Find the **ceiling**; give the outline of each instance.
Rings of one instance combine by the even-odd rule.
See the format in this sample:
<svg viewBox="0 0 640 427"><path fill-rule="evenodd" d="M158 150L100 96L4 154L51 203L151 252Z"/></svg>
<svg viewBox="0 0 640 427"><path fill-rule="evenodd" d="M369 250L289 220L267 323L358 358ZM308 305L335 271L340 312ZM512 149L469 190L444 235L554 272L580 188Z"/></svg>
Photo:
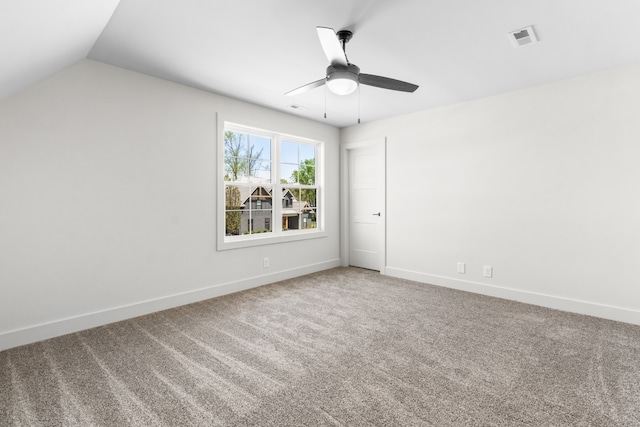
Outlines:
<svg viewBox="0 0 640 427"><path fill-rule="evenodd" d="M0 49L3 65L0 69L0 98L4 98L84 58L88 58L341 127L384 118L466 101L623 65L640 63L640 45L637 33L640 0L321 0L3 0L0 4ZM327 62L314 27L318 26L352 30L355 34L347 46L348 59L359 66L364 73L381 75L417 84L421 87L414 93L395 92L363 85L352 95L339 97L321 87L291 98L283 93L325 76ZM514 48L507 33L533 24L540 43Z"/></svg>
<svg viewBox="0 0 640 427"><path fill-rule="evenodd" d="M118 0L0 0L0 100L5 98L65 68L86 57L118 5Z"/></svg>

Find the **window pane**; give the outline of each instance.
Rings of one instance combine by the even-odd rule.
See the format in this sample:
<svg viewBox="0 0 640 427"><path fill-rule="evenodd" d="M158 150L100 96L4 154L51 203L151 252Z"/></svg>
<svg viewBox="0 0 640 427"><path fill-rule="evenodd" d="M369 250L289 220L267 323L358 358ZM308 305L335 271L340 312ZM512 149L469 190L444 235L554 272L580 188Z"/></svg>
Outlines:
<svg viewBox="0 0 640 427"><path fill-rule="evenodd" d="M284 163L289 163L298 164L299 160L298 153L298 146L299 144L291 142L285 141L281 141L281 149L280 151L281 155L280 160Z"/></svg>
<svg viewBox="0 0 640 427"><path fill-rule="evenodd" d="M271 183L271 163L266 161L262 161L253 159L247 159L248 168L249 172L249 178L251 182L267 183Z"/></svg>
<svg viewBox="0 0 640 427"><path fill-rule="evenodd" d="M315 146L306 144L300 144L300 152L299 175L297 182L304 185L314 185L316 180L315 177Z"/></svg>
<svg viewBox="0 0 640 427"><path fill-rule="evenodd" d="M315 164L315 146L313 145L304 144L300 144L299 149L300 157L300 161L301 163L305 161L306 160L313 160Z"/></svg>
<svg viewBox="0 0 640 427"><path fill-rule="evenodd" d="M282 227L283 231L295 230L299 228L299 207L296 195L299 195L299 189L291 188L284 188L282 196Z"/></svg>
<svg viewBox="0 0 640 427"><path fill-rule="evenodd" d="M239 186L229 185L225 187L225 210L238 210L242 209L244 200L248 197L249 193L249 187L243 186Z"/></svg>
<svg viewBox="0 0 640 427"><path fill-rule="evenodd" d="M232 182L246 182L250 180L254 182L259 182L270 181L271 162L271 139L266 137L231 131L225 131L224 136L224 141L225 145L224 152L225 181Z"/></svg>
<svg viewBox="0 0 640 427"><path fill-rule="evenodd" d="M271 159L271 139L266 137L254 135L249 135L248 151L246 157L254 159L260 159L270 161Z"/></svg>
<svg viewBox="0 0 640 427"><path fill-rule="evenodd" d="M230 185L225 187L225 230L226 235L236 235L241 234L247 228L243 226L243 221L246 216L244 212L247 207L243 205L248 198L251 190L248 186L236 186Z"/></svg>
<svg viewBox="0 0 640 427"><path fill-rule="evenodd" d="M301 201L307 204L308 204L307 209L312 209L316 207L317 199L316 201L317 191L316 189L301 189L301 193L300 197Z"/></svg>
<svg viewBox="0 0 640 427"><path fill-rule="evenodd" d="M305 185L315 185L315 165L313 164L313 160L307 160L306 163L301 164L298 171L294 173L294 177L296 178L296 182Z"/></svg>
<svg viewBox="0 0 640 427"><path fill-rule="evenodd" d="M298 188L289 188L289 190L293 195L294 199L293 200L294 204L294 208L299 212L299 206L298 202L300 201L300 189Z"/></svg>
<svg viewBox="0 0 640 427"><path fill-rule="evenodd" d="M246 207L242 216L241 225L246 223L246 229L241 230L243 234L256 234L271 231L272 209L272 186L251 186L251 196L244 205Z"/></svg>
<svg viewBox="0 0 640 427"><path fill-rule="evenodd" d="M284 188L282 191L282 231L297 230L298 228L298 211L296 210L296 206L297 200L295 196L296 190L295 188Z"/></svg>
<svg viewBox="0 0 640 427"><path fill-rule="evenodd" d="M248 194L249 190L248 187L234 186L225 186L225 235L238 235L241 231L242 207L243 199L242 193Z"/></svg>
<svg viewBox="0 0 640 427"><path fill-rule="evenodd" d="M247 167L247 163L246 159L242 158L234 157L224 157L225 165L225 181L235 182L240 181L246 181L248 174Z"/></svg>
<svg viewBox="0 0 640 427"><path fill-rule="evenodd" d="M272 187L268 186L254 186L251 190L251 201L250 208L251 210L270 209L272 208Z"/></svg>
<svg viewBox="0 0 640 427"><path fill-rule="evenodd" d="M280 174L279 179L281 183L287 184L296 183L295 179L296 180L298 168L296 164L280 164Z"/></svg>
<svg viewBox="0 0 640 427"><path fill-rule="evenodd" d="M300 197L302 202L301 206L302 228L317 228L317 189L302 189Z"/></svg>
<svg viewBox="0 0 640 427"><path fill-rule="evenodd" d="M238 159L247 159L249 135L242 133L230 131L225 131L224 136L224 145L225 167L233 160L237 164Z"/></svg>
<svg viewBox="0 0 640 427"><path fill-rule="evenodd" d="M287 214L283 213L282 218L282 229L284 232L294 230L298 230L299 228L299 215L295 214Z"/></svg>
<svg viewBox="0 0 640 427"><path fill-rule="evenodd" d="M225 131L224 136L224 155L227 157L246 157L246 153L248 137L246 134L230 131Z"/></svg>
<svg viewBox="0 0 640 427"><path fill-rule="evenodd" d="M240 223L242 215L242 211L225 211L225 233L227 236L240 235Z"/></svg>
<svg viewBox="0 0 640 427"><path fill-rule="evenodd" d="M272 210L258 210L252 211L253 229L252 234L271 232L271 226Z"/></svg>

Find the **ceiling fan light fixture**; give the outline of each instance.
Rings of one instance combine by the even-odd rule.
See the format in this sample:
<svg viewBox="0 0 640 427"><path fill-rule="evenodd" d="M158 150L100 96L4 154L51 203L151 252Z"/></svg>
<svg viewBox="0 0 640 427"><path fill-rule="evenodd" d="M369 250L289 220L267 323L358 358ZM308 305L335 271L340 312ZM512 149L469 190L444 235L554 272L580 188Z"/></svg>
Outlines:
<svg viewBox="0 0 640 427"><path fill-rule="evenodd" d="M350 94L354 92L358 86L359 82L358 80L359 68L352 64L350 64L346 67L337 65L328 67L327 72L326 83L329 89L334 93L341 96Z"/></svg>
<svg viewBox="0 0 640 427"><path fill-rule="evenodd" d="M357 82L348 78L340 77L338 78L328 79L327 84L330 90L334 93L338 95L347 95L353 93L356 89L358 85Z"/></svg>

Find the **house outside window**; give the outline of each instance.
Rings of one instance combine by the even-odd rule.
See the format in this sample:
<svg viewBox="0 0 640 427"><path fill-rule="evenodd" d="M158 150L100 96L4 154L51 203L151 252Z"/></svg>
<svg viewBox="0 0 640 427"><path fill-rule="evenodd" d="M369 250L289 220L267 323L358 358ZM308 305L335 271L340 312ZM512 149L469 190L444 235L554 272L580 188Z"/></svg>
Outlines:
<svg viewBox="0 0 640 427"><path fill-rule="evenodd" d="M237 242L250 242L239 246L270 243L269 239L276 240L285 236L295 236L295 239L310 238L323 231L321 222L323 205L318 201L321 194L321 156L323 149L322 142L252 128L224 122L224 126L220 166L223 171L221 186L223 201L219 204L224 221L218 225L224 238L219 240L219 250L237 246Z"/></svg>

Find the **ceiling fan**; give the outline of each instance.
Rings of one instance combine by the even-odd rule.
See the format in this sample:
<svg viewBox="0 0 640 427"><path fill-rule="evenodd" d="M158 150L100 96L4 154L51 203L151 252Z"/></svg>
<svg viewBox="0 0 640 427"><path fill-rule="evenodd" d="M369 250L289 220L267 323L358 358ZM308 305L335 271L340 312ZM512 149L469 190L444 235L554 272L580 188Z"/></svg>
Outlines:
<svg viewBox="0 0 640 427"><path fill-rule="evenodd" d="M417 89L418 85L390 78L370 74L360 73L360 68L347 60L345 47L347 42L352 38L353 34L350 30L341 30L336 33L333 29L325 27L317 27L317 31L321 45L330 64L327 68L325 78L312 82L286 93L289 96L297 95L326 84L333 93L340 95L347 95L355 91L359 84L367 85L392 90L406 92L413 92Z"/></svg>

